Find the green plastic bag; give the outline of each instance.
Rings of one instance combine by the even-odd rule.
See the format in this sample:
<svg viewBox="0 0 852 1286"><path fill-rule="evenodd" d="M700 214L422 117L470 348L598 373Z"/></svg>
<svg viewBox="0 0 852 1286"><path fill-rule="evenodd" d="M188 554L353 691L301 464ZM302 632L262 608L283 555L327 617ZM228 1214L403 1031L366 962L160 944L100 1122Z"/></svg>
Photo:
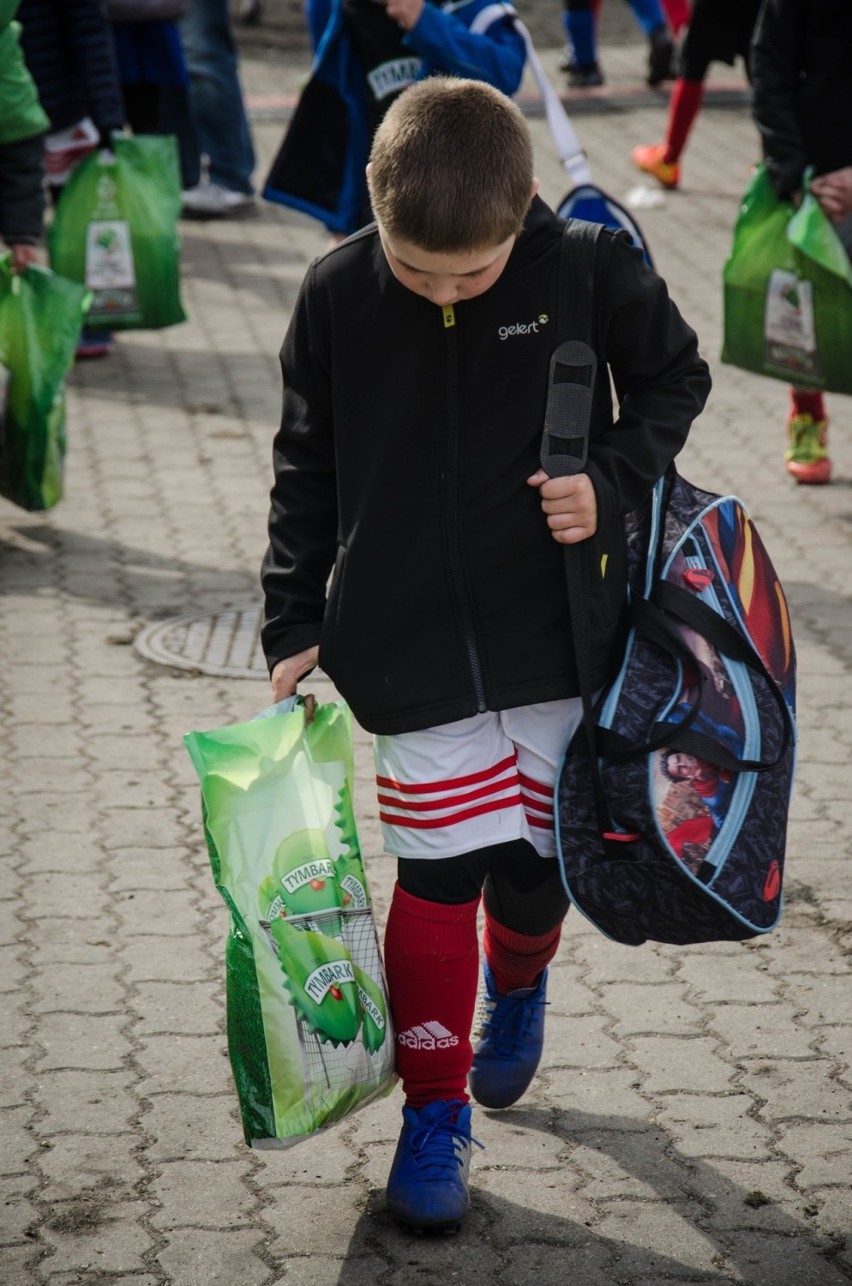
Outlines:
<svg viewBox="0 0 852 1286"><path fill-rule="evenodd" d="M0 446L0 494L25 509L34 511L52 508L62 496L66 437L65 377L74 360L77 339L90 296L83 287L35 265L18 275L11 272L11 255L0 256L0 365L8 372L2 419L4 432Z"/></svg>
<svg viewBox="0 0 852 1286"><path fill-rule="evenodd" d="M180 297L178 220L182 204L176 140L171 136L126 136L114 134L111 149L91 152L74 170L57 205L49 236L50 264L56 272L87 285L94 293L87 326L111 330L165 327L186 320Z"/></svg>
<svg viewBox="0 0 852 1286"><path fill-rule="evenodd" d="M285 1147L300 1141L392 1088L395 1081L395 1045L374 922L352 808L351 715L343 702L319 706L314 721L306 726L303 708L208 732L191 732L183 738L201 782L205 829L214 880L231 914L226 948L226 1000L228 1047L240 1105L246 1142L256 1148Z"/></svg>
<svg viewBox="0 0 852 1286"><path fill-rule="evenodd" d="M724 340L721 361L802 387L812 387L834 392L852 393L852 266L839 238L807 186L799 209L775 197L764 166L759 166L746 192L735 227L731 253L724 267Z"/></svg>

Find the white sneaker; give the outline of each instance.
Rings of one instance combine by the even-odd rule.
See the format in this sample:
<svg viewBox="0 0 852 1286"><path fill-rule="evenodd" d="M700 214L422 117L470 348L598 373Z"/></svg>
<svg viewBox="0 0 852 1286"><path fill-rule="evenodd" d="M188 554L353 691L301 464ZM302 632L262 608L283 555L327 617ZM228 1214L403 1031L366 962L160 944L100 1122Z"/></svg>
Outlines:
<svg viewBox="0 0 852 1286"><path fill-rule="evenodd" d="M223 217L254 204L254 199L252 195L227 188L208 179L203 179L198 185L182 192L182 207L184 212L213 217Z"/></svg>

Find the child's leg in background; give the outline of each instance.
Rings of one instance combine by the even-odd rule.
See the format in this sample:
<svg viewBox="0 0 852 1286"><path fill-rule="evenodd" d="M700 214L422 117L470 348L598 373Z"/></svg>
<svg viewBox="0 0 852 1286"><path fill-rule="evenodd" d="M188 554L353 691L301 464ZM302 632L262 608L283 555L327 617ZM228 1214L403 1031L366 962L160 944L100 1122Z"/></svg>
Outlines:
<svg viewBox="0 0 852 1286"><path fill-rule="evenodd" d="M596 21L600 0L564 0L563 19L569 46L572 52L571 61L566 69L573 87L589 87L603 82L597 59Z"/></svg>
<svg viewBox="0 0 852 1286"><path fill-rule="evenodd" d="M828 420L822 391L792 387L791 392L791 407L787 423L788 443L785 455L785 467L790 474L799 484L822 485L830 483L832 466L827 445Z"/></svg>
<svg viewBox="0 0 852 1286"><path fill-rule="evenodd" d="M679 36L682 30L688 25L690 18L690 9L689 0L662 0L662 5L670 28L675 36Z"/></svg>
<svg viewBox="0 0 852 1286"><path fill-rule="evenodd" d="M683 44L680 75L674 84L670 98L665 142L653 145L643 145L633 149L632 158L638 169L653 176L666 188L678 188L680 181L680 160L692 128L701 108L704 91L704 82L710 65L704 49L704 40L698 45L692 38L693 30L690 26Z"/></svg>
<svg viewBox="0 0 852 1286"><path fill-rule="evenodd" d="M662 26L666 27L666 20L659 0L627 0L637 22L646 36L650 36L652 32Z"/></svg>
<svg viewBox="0 0 852 1286"><path fill-rule="evenodd" d="M704 90L703 80L691 80L679 77L673 88L670 100L668 117L664 159L667 164L674 164L678 162L685 147L689 135L702 103Z"/></svg>
<svg viewBox="0 0 852 1286"><path fill-rule="evenodd" d="M649 41L649 58L647 82L652 87L672 78L672 65L674 46L660 0L627 0L638 23Z"/></svg>

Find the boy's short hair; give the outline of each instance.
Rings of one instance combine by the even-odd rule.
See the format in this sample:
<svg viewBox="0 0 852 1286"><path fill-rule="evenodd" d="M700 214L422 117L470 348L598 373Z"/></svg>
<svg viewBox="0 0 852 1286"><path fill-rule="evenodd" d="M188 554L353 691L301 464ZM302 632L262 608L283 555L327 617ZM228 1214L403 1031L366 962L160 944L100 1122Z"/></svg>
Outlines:
<svg viewBox="0 0 852 1286"><path fill-rule="evenodd" d="M428 252L447 253L474 251L499 245L520 232L530 203L533 180L533 148L529 129L517 105L493 87L482 82L449 77L431 77L408 88L392 105L374 135L369 185L374 215L387 231Z"/></svg>

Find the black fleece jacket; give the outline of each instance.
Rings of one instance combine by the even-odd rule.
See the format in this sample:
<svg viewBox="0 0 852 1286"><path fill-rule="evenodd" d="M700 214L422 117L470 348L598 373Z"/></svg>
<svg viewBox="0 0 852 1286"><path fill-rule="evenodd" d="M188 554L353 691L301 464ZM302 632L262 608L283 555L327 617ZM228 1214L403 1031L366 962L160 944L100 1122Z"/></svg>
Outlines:
<svg viewBox="0 0 852 1286"><path fill-rule="evenodd" d="M45 206L43 156L44 148L44 134L39 134L0 145L0 236L6 244L36 244L41 238Z"/></svg>
<svg viewBox="0 0 852 1286"><path fill-rule="evenodd" d="M28 68L36 84L42 106L49 118L52 132L65 129L88 114L102 135L123 127L125 117L112 34L103 0L22 0L16 16L22 27L21 42Z"/></svg>
<svg viewBox="0 0 852 1286"><path fill-rule="evenodd" d="M270 664L320 642L320 662L367 731L397 733L454 721L488 709L495 710L577 695L561 546L550 536L537 491L524 481L537 469L557 308L557 270L563 223L536 197L503 274L485 294L456 305L451 326L439 308L399 284L389 269L374 225L319 259L308 270L280 356L285 386L282 423L275 440L269 549L261 572L267 607L262 643ZM591 615L596 684L607 678L624 601L622 514L639 504L680 449L707 396L711 382L694 335L671 302L664 284L624 234L603 234L609 241L598 283L595 346L599 356L588 466L599 508L599 533L586 543L593 580ZM613 424L608 364L621 408Z"/></svg>
<svg viewBox="0 0 852 1286"><path fill-rule="evenodd" d="M805 168L813 166L817 176L852 165L852 0L766 0L757 22L752 49L753 113L761 135L768 173L776 194L785 199L801 187Z"/></svg>

